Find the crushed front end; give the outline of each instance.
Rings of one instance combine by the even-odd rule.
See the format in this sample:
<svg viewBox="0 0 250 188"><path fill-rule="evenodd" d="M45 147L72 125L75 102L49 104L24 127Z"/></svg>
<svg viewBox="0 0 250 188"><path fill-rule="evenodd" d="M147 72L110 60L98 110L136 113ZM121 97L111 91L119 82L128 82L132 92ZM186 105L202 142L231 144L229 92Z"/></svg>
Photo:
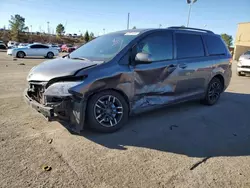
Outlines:
<svg viewBox="0 0 250 188"><path fill-rule="evenodd" d="M77 85L81 82L77 81L59 81L54 83L38 81L30 81L28 84L28 88L25 90L24 95L25 100L31 107L35 109L45 117L48 121L55 120L65 122L68 128L69 128L75 132L79 133L83 129L85 116L85 101L81 97L68 93L68 89Z"/></svg>

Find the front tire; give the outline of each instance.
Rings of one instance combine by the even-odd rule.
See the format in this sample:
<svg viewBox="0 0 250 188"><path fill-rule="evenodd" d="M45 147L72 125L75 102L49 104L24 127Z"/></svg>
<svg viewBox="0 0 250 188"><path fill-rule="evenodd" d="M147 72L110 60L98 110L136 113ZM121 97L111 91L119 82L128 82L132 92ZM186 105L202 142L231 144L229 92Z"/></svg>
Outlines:
<svg viewBox="0 0 250 188"><path fill-rule="evenodd" d="M210 106L215 104L218 101L223 90L223 86L220 80L216 77L214 77L210 82L207 89L205 98L202 101L202 103L206 105L210 105Z"/></svg>
<svg viewBox="0 0 250 188"><path fill-rule="evenodd" d="M128 105L126 101L122 95L117 92L111 90L107 90L93 95L88 102L86 114L87 125L88 123L89 127L99 132L109 133L114 132L121 128L127 121L129 112Z"/></svg>
<svg viewBox="0 0 250 188"><path fill-rule="evenodd" d="M25 57L25 53L21 51L17 52L17 56L16 54L17 58L24 58Z"/></svg>

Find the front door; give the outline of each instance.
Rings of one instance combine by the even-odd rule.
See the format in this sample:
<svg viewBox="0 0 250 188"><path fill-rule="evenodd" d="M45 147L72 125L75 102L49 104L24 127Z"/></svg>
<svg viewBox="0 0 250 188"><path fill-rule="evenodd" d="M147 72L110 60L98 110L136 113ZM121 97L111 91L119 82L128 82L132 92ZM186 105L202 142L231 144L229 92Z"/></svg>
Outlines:
<svg viewBox="0 0 250 188"><path fill-rule="evenodd" d="M134 98L132 104L132 109L133 113L137 113L146 110L164 105L175 101L175 90L177 82L178 73L176 72L177 68L177 62L174 58L173 54L173 35L172 31L161 31L149 35L142 39L132 50L132 61L134 60L134 64L131 68L133 72L134 76ZM139 53L149 54L151 59L150 62L145 62L135 61L135 55Z"/></svg>

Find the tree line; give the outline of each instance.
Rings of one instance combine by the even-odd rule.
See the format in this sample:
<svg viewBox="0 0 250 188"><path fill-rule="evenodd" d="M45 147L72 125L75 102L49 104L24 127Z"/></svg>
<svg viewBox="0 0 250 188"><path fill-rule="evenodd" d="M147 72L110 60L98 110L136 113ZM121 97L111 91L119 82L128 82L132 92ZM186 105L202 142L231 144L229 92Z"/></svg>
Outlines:
<svg viewBox="0 0 250 188"><path fill-rule="evenodd" d="M92 31L89 35L89 33L87 30L83 36L81 36L84 41L87 42L88 42L94 39L95 37L93 32ZM57 25L56 30L56 34L59 36L61 36L65 34L65 26L64 28L63 23L62 25L61 23Z"/></svg>
<svg viewBox="0 0 250 188"><path fill-rule="evenodd" d="M26 25L25 27L25 18L18 14L14 15L11 15L11 19L9 21L10 28L11 40L15 41L20 42L21 38L21 34L29 31L29 29ZM80 37L80 38L86 42L88 42L94 39L95 37L93 32L90 32L90 34L87 30L84 35ZM59 37L59 38L65 35L65 28L61 23L57 25L56 30L57 37Z"/></svg>
<svg viewBox="0 0 250 188"><path fill-rule="evenodd" d="M9 21L11 32L11 40L18 41L20 41L20 33L25 32L27 32L29 28L26 26L25 25L25 18L18 14L14 15L11 15L11 19ZM228 47L231 47L232 45L233 40L232 36L225 33L221 34L222 39L223 39ZM61 23L57 25L56 29L56 33L59 38L65 34L65 27ZM95 37L93 32L89 33L90 32L86 31L85 34L80 38L86 42L93 40ZM136 29L135 25L132 29Z"/></svg>

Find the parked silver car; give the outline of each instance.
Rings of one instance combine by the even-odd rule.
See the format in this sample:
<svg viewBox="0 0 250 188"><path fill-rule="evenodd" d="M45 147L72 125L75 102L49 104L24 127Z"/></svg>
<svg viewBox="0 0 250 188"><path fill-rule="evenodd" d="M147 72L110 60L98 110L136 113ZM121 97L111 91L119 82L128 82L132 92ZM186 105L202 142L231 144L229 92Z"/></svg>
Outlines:
<svg viewBox="0 0 250 188"><path fill-rule="evenodd" d="M221 37L210 31L192 28L171 27L166 29L141 29L120 31L101 36L82 46L70 54L61 58L47 61L31 69L27 78L29 86L25 92L25 99L30 105L49 119L58 119L68 121L76 132L80 132L86 124L97 131L106 132L114 132L123 126L127 120L129 116L157 108L191 100L201 100L204 104L211 105L215 104L219 99L221 94L228 86L232 75L231 66L231 56Z"/></svg>
<svg viewBox="0 0 250 188"><path fill-rule="evenodd" d="M42 56L46 58L50 58L50 59L59 54L59 51L56 49L46 45L42 44L28 44L28 45L16 48L11 48L7 50L7 55L11 55L14 57L20 58L24 58L26 56L31 56L33 57Z"/></svg>

